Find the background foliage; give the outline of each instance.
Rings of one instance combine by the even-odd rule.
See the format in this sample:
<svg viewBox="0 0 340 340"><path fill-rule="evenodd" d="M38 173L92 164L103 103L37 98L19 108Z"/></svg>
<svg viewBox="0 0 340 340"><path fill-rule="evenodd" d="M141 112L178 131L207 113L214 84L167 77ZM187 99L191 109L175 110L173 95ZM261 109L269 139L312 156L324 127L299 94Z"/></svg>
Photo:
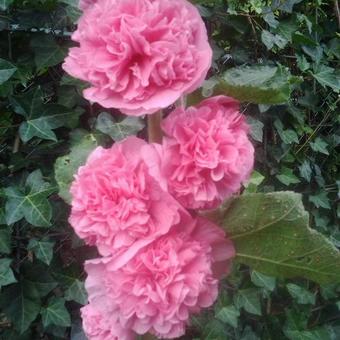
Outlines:
<svg viewBox="0 0 340 340"><path fill-rule="evenodd" d="M71 180L69 169L76 169L89 151L97 145L108 145L130 134L145 135L143 121L136 118L123 118L118 112L105 110L96 105L92 106L80 96L84 84L64 75L60 65L71 43L70 35L79 14L75 0L0 0L0 265L0 339L84 339L79 322L79 308L86 302L81 265L85 259L96 255L94 250L84 246L75 236L67 222L69 207L60 197L69 200L67 186ZM267 192L290 189L303 194L305 206L310 213L310 225L329 237L336 247L340 247L339 219L340 215L339 193L340 135L339 92L340 88L338 71L340 51L339 36L339 6L337 1L270 0L196 0L197 4L207 24L214 50L214 63L210 80L190 100L216 92L229 92L245 102L243 108L252 127L252 137L256 146L256 170L247 192ZM195 317L185 339L235 339L239 340L262 339L338 339L340 332L340 285L320 286L311 281L275 279L237 264L231 275L223 285L220 298L214 308Z"/></svg>

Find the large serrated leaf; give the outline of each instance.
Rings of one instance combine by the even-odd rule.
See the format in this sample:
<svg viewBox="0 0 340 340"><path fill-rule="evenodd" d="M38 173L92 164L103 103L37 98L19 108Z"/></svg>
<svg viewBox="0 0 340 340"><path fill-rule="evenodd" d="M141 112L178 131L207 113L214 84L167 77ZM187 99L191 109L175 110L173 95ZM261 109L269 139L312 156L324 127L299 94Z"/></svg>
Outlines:
<svg viewBox="0 0 340 340"><path fill-rule="evenodd" d="M249 266L256 270L265 274L277 277L301 277L312 280L321 284L340 282L340 253L329 240L319 233L309 227L309 215L304 209L300 194L292 192L278 192L274 193L263 193L242 195L228 202L226 207L221 210L219 222L228 233L236 248L236 260Z"/></svg>
<svg viewBox="0 0 340 340"><path fill-rule="evenodd" d="M85 163L87 158L89 154L98 144L96 139L92 134L88 134L83 136L76 142L72 146L69 154L58 158L55 163L55 178L58 184L59 188L59 196L63 199L68 203L72 202L71 201L71 196L69 192L69 189L74 177L74 175L79 167Z"/></svg>
<svg viewBox="0 0 340 340"><path fill-rule="evenodd" d="M254 65L252 66L242 66L233 68L226 71L221 77L219 83L215 92L228 95L237 99L243 102L245 101L260 104L279 104L287 102L289 99L291 91L291 87L290 83L297 79L291 76L288 70L280 66L272 66Z"/></svg>

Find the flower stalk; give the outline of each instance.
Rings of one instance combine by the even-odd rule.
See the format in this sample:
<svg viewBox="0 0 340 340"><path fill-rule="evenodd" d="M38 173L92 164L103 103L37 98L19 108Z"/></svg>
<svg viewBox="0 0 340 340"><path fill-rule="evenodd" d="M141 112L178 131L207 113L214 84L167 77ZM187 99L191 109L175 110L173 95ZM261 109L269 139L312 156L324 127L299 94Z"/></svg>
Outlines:
<svg viewBox="0 0 340 340"><path fill-rule="evenodd" d="M161 126L162 116L162 112L161 110L151 115L148 115L148 139L150 143L161 143L162 141L162 133Z"/></svg>

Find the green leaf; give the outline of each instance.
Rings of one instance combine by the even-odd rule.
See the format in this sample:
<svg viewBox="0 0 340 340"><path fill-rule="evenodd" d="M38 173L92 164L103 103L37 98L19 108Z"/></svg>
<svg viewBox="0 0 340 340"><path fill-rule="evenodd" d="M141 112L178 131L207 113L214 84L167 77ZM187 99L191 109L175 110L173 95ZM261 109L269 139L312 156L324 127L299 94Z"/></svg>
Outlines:
<svg viewBox="0 0 340 340"><path fill-rule="evenodd" d="M14 325L14 328L21 334L25 332L36 318L39 313L40 309L40 305L39 301L26 297L24 294L23 286L18 284L2 292L0 296L0 306L2 310L11 321Z"/></svg>
<svg viewBox="0 0 340 340"><path fill-rule="evenodd" d="M267 290L272 291L275 289L276 285L276 279L273 277L268 276L256 271L252 271L251 276L251 281L257 286L262 288L266 288Z"/></svg>
<svg viewBox="0 0 340 340"><path fill-rule="evenodd" d="M229 305L231 306L222 307L218 312L217 311L216 318L230 325L235 328L237 327L238 323L238 319L240 315L240 311L233 305Z"/></svg>
<svg viewBox="0 0 340 340"><path fill-rule="evenodd" d="M319 233L309 228L309 217L302 204L301 195L291 192L247 194L230 200L225 208L219 211L219 217L214 216L215 221L225 229L236 248L236 260L247 265L264 274L276 277L301 277L315 281L321 284L340 282L340 253L329 240Z"/></svg>
<svg viewBox="0 0 340 340"><path fill-rule="evenodd" d="M259 185L263 182L265 178L263 175L256 171L253 171L253 172L250 178L247 183L244 184L245 188L245 193L254 193L256 192Z"/></svg>
<svg viewBox="0 0 340 340"><path fill-rule="evenodd" d="M12 260L8 258L2 258L4 259L0 259L0 288L4 286L6 286L12 283L18 282L17 281L14 276L12 269L10 267Z"/></svg>
<svg viewBox="0 0 340 340"><path fill-rule="evenodd" d="M0 252L6 254L10 254L11 252L11 232L9 228L5 229L1 229L0 232Z"/></svg>
<svg viewBox="0 0 340 340"><path fill-rule="evenodd" d="M300 175L308 182L312 181L311 180L312 173L312 169L310 163L310 161L306 160L305 159L301 166L299 166Z"/></svg>
<svg viewBox="0 0 340 340"><path fill-rule="evenodd" d="M299 140L297 133L293 130L289 129L284 129L283 126L282 122L278 119L276 119L274 123L274 125L279 134L280 137L285 144L299 143Z"/></svg>
<svg viewBox="0 0 340 340"><path fill-rule="evenodd" d="M324 154L329 155L329 153L327 149L328 144L322 139L319 137L317 137L314 142L310 143L311 148L316 152L319 152Z"/></svg>
<svg viewBox="0 0 340 340"><path fill-rule="evenodd" d="M263 30L261 34L261 39L264 44L267 48L269 50L271 50L274 46L275 45L280 49L282 49L287 45L288 41L283 37L277 34L273 34L270 32L266 30Z"/></svg>
<svg viewBox="0 0 340 340"><path fill-rule="evenodd" d="M46 308L42 308L41 312L43 325L46 327L50 325L54 325L58 326L69 327L71 324L71 319L69 313L66 308L65 305L65 300L60 298L59 298L54 297L49 300L48 306Z"/></svg>
<svg viewBox="0 0 340 340"><path fill-rule="evenodd" d="M15 0L0 0L0 10L2 11L6 11L9 7L14 1Z"/></svg>
<svg viewBox="0 0 340 340"><path fill-rule="evenodd" d="M247 121L250 126L250 134L251 136L254 140L262 143L263 139L263 132L264 124L259 120L249 116L247 117Z"/></svg>
<svg viewBox="0 0 340 340"><path fill-rule="evenodd" d="M326 192L323 191L315 195L310 195L309 197L309 201L313 203L317 208L320 208L331 209L331 205L330 204L329 199Z"/></svg>
<svg viewBox="0 0 340 340"><path fill-rule="evenodd" d="M310 67L310 63L309 63L304 55L296 55L297 59L297 64L300 70L304 72L305 71L309 69Z"/></svg>
<svg viewBox="0 0 340 340"><path fill-rule="evenodd" d="M246 101L261 104L275 104L284 103L288 101L291 92L290 83L293 79L290 74L285 68L281 67L254 65L252 66L242 66L233 68L228 70L223 74L217 87L218 93L223 93L231 96L241 101Z"/></svg>
<svg viewBox="0 0 340 340"><path fill-rule="evenodd" d="M42 69L57 65L63 61L66 55L66 49L57 44L53 36L54 35L41 34L43 35L37 34L39 35L35 35L31 41L31 46L35 54L35 63L38 70L42 70Z"/></svg>
<svg viewBox="0 0 340 340"><path fill-rule="evenodd" d="M258 289L248 288L250 289L239 290L234 298L235 305L239 308L243 308L249 313L257 315L262 315L261 309L261 305L259 291Z"/></svg>
<svg viewBox="0 0 340 340"><path fill-rule="evenodd" d="M1 85L11 78L14 73L15 73L17 69L16 66L5 60L0 58L0 85ZM1 7L1 0L0 1L0 9Z"/></svg>
<svg viewBox="0 0 340 340"><path fill-rule="evenodd" d="M320 67L315 71L317 72L312 73L313 77L324 87L329 87L333 89L337 94L340 90L340 76L338 72L333 68L329 67L325 65L320 65Z"/></svg>
<svg viewBox="0 0 340 340"><path fill-rule="evenodd" d="M315 295L304 288L295 284L290 283L288 284L287 285L287 289L290 295L300 304L310 304L314 305L315 303Z"/></svg>
<svg viewBox="0 0 340 340"><path fill-rule="evenodd" d="M70 301L74 301L84 306L87 302L87 293L84 286L84 283L76 279L65 292L65 300Z"/></svg>
<svg viewBox="0 0 340 340"><path fill-rule="evenodd" d="M62 126L67 126L71 121L78 120L79 113L71 111L67 108L57 104L44 104L43 99L43 94L40 88L38 87L19 96L12 97L11 99L12 105L17 113L22 115L27 119L20 126L19 131L21 139L25 143L32 139L34 137L55 141L57 141L56 135L52 130Z"/></svg>
<svg viewBox="0 0 340 340"><path fill-rule="evenodd" d="M52 212L50 204L47 199L55 190L55 188L50 186L47 182L44 181L40 170L36 170L29 175L26 181L26 186L29 191L27 194L20 189L15 187L9 187L4 190L7 197L6 210L6 220L9 225L18 221L24 217L31 224L38 227L46 227L50 226L50 221L52 216Z"/></svg>
<svg viewBox="0 0 340 340"><path fill-rule="evenodd" d="M298 177L293 174L293 170L285 167L283 167L279 175L276 175L276 178L282 183L287 186L294 184L300 183L300 181Z"/></svg>
<svg viewBox="0 0 340 340"><path fill-rule="evenodd" d="M112 116L113 115L105 112L102 112L97 119L96 125L96 129L110 136L114 141L118 141L122 140L131 135L135 135L145 127L144 123L140 118L136 117L127 117L120 122L116 122Z"/></svg>
<svg viewBox="0 0 340 340"><path fill-rule="evenodd" d="M46 241L39 241L35 239L31 239L28 245L28 250L32 250L36 257L40 260L48 265L49 265L53 257L53 248L55 243L54 242Z"/></svg>
<svg viewBox="0 0 340 340"><path fill-rule="evenodd" d="M59 196L63 199L68 203L72 202L71 201L71 196L69 192L70 185L73 182L74 176L78 169L81 165L85 164L87 158L90 153L94 149L98 146L97 140L95 138L92 134L86 134L88 135L83 135L80 139L73 143L69 154L65 156L60 157L56 160L54 168L55 172L55 178L58 184L59 188Z"/></svg>

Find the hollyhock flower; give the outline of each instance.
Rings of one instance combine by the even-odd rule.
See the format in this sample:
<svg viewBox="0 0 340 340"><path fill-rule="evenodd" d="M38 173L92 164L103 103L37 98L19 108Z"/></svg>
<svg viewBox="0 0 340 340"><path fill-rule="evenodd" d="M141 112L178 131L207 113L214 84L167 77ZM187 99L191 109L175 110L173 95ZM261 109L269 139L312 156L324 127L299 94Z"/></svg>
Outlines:
<svg viewBox="0 0 340 340"><path fill-rule="evenodd" d="M67 73L88 83L92 86L84 91L84 97L89 100L98 103L107 108L117 108L128 115L142 115L148 113L153 113L172 104L184 93L190 93L201 85L211 64L212 52L208 42L206 29L196 7L186 0L99 0L95 1L83 0L81 6L85 11L78 23L78 28L71 38L79 43L79 47L71 48L63 66ZM89 1L93 3L90 7Z"/></svg>
<svg viewBox="0 0 340 340"><path fill-rule="evenodd" d="M117 270L112 270L110 258L103 258L87 261L85 265L88 276L86 283L90 304L94 305L108 315L112 315L114 319L118 317L122 327L131 329L140 335L149 332L161 338L174 338L183 335L191 313L197 313L203 308L211 306L217 298L218 292L218 279L228 272L230 259L234 256L234 249L232 243L225 236L223 230L204 218L193 219L185 214L179 226L142 249L127 263Z"/></svg>
<svg viewBox="0 0 340 340"><path fill-rule="evenodd" d="M118 319L114 323L111 315L106 315L99 312L94 306L89 304L81 308L81 314L83 322L83 328L86 335L89 340L135 340L135 334L130 330L122 328L118 321Z"/></svg>
<svg viewBox="0 0 340 340"><path fill-rule="evenodd" d="M138 250L169 231L172 226L179 222L179 210L183 209L178 203L166 190L164 179L159 176L159 160L155 145L148 144L144 141L135 137L130 137L119 143L114 144L109 150L99 147L92 152L84 166L80 167L70 190L72 197L72 208L69 221L80 238L84 239L87 244L97 246L100 254L104 256L111 255L123 256L126 261L135 254Z"/></svg>
<svg viewBox="0 0 340 340"><path fill-rule="evenodd" d="M165 134L164 142L163 169L164 175L168 180L169 190L185 207L195 209L199 208L206 209L217 207L222 201L240 189L241 183L248 179L253 168L254 158L254 149L247 136L249 128L244 117L239 111L239 103L231 98L223 96L216 96L203 101L196 107L191 107L186 110L179 108L173 111L162 123L162 128Z"/></svg>
<svg viewBox="0 0 340 340"><path fill-rule="evenodd" d="M94 3L98 1L99 0L80 0L79 3L79 8L84 11L85 10L88 8L89 8L94 5Z"/></svg>

